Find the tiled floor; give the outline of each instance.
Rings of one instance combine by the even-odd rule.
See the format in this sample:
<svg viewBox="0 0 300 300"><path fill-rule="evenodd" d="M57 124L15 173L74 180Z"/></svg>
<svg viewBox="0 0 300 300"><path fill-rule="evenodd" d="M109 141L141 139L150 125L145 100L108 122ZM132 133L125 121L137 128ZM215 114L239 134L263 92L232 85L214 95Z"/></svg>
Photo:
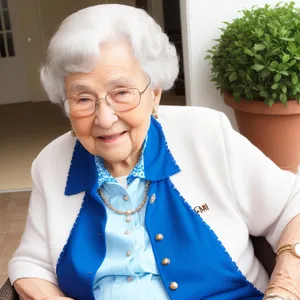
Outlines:
<svg viewBox="0 0 300 300"><path fill-rule="evenodd" d="M17 192L13 193L0 193L0 288L4 282L7 278L7 265L10 258L17 247L20 241L25 225L29 202L30 192Z"/></svg>
<svg viewBox="0 0 300 300"><path fill-rule="evenodd" d="M70 127L68 119L64 117L59 107L54 105L49 102L41 102L37 103L21 103L5 105L0 105L0 128L5 130L0 130L0 136L1 144L6 146L0 148L0 191L10 191L20 189L31 189L31 184L30 169L33 160L44 147L51 141L62 134L68 131Z"/></svg>

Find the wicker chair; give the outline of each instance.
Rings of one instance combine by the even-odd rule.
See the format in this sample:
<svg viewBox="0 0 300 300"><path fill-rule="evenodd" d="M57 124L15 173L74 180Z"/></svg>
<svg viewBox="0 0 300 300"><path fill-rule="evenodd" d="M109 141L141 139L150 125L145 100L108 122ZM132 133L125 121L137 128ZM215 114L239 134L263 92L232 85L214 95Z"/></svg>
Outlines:
<svg viewBox="0 0 300 300"><path fill-rule="evenodd" d="M19 300L19 297L17 293L13 287L11 285L9 279L8 279L0 289L0 300Z"/></svg>
<svg viewBox="0 0 300 300"><path fill-rule="evenodd" d="M258 237L252 237L252 240L256 257L261 261L266 270L270 277L275 265L275 254L272 249L271 247L265 239L266 238ZM19 300L18 294L17 294L15 290L11 285L9 280L8 279L0 289L0 300Z"/></svg>

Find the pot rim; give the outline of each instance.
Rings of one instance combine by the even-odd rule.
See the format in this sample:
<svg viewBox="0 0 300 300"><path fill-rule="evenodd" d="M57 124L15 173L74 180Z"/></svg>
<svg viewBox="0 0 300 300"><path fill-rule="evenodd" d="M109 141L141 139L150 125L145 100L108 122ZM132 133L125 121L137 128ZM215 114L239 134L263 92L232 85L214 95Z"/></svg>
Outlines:
<svg viewBox="0 0 300 300"><path fill-rule="evenodd" d="M282 103L275 103L269 108L265 103L261 101L251 100L250 102L243 98L242 97L239 103L235 102L234 98L232 94L228 92L224 92L223 98L225 103L229 106L235 110L251 113L257 114L274 115L291 115L300 114L300 105L297 100L289 100L286 108Z"/></svg>

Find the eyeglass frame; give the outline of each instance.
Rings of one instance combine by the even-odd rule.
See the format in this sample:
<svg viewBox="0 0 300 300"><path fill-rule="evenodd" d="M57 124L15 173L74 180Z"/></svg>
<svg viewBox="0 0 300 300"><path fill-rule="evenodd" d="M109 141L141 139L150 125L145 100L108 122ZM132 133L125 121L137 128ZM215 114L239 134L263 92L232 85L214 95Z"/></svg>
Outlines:
<svg viewBox="0 0 300 300"><path fill-rule="evenodd" d="M137 88L129 88L119 89L122 90L129 90L133 89L138 91L139 95L139 100L136 106L133 107L127 110L121 111L117 111L113 109L107 100L107 97L114 92L118 91L117 90L117 89L107 93L105 97L98 98L94 97L96 98L95 102L94 109L93 113L83 117L78 117L76 118L81 118L88 117L94 114L99 108L99 104L100 100L105 100L108 106L115 112L127 112L134 109L140 105L142 95L144 94L150 85L151 83L151 77L149 81L149 82L142 92ZM61 105L64 110L65 110L65 102L69 100L70 99L79 98L77 97L71 97L61 101ZM68 115L70 116L69 112Z"/></svg>

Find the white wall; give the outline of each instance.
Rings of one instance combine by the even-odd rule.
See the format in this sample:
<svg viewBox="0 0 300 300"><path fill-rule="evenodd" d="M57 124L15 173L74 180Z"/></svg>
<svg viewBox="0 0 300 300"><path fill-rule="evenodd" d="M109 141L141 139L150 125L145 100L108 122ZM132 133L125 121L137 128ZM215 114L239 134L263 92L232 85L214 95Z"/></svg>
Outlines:
<svg viewBox="0 0 300 300"><path fill-rule="evenodd" d="M183 37L184 62L186 82L187 105L202 106L211 108L222 111L227 114L236 129L236 124L234 119L232 110L224 104L219 92L214 88L213 83L209 82L210 71L210 67L204 59L206 55L206 50L210 49L214 44L213 39L219 37L221 32L218 28L223 27L222 21L230 21L239 15L238 11L244 8L249 8L254 5L275 4L280 0L231 0L227 1L221 0L211 0L207 1L197 0L180 0L181 10L182 33ZM296 0L297 5L300 5L300 1Z"/></svg>

